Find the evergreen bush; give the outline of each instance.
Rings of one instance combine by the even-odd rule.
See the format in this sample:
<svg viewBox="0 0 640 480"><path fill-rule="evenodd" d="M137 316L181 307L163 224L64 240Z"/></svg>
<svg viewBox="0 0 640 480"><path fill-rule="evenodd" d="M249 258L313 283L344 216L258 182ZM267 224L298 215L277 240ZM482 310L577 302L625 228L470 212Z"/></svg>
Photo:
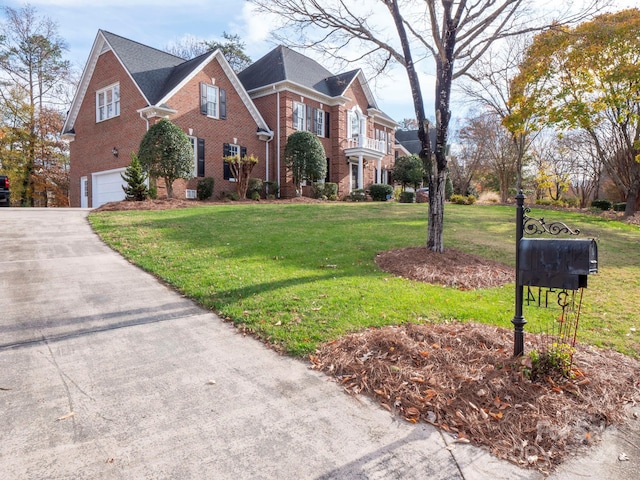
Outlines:
<svg viewBox="0 0 640 480"><path fill-rule="evenodd" d="M205 177L207 178L200 179L197 184L197 196L198 200L205 200L211 198L213 194L214 190L214 178L210 177Z"/></svg>
<svg viewBox="0 0 640 480"><path fill-rule="evenodd" d="M149 195L149 190L146 184L146 177L142 170L139 160L135 152L132 152L131 157L131 163L121 175L122 179L127 182L127 186L122 185L126 200L133 201L143 201L147 199Z"/></svg>
<svg viewBox="0 0 640 480"><path fill-rule="evenodd" d="M399 202L402 203L414 203L415 199L415 193L413 192L403 191L400 195Z"/></svg>
<svg viewBox="0 0 640 480"><path fill-rule="evenodd" d="M608 200L600 199L596 199L591 202L591 206L598 209L605 211L611 210L612 206L612 202Z"/></svg>
<svg viewBox="0 0 640 480"><path fill-rule="evenodd" d="M373 201L386 201L390 198L393 193L393 186L386 184L372 184L369 189L369 192Z"/></svg>

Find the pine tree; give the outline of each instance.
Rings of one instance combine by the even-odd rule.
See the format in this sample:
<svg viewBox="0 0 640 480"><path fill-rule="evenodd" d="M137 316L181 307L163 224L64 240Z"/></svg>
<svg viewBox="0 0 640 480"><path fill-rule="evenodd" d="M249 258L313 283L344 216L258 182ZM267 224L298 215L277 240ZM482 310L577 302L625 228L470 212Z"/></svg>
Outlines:
<svg viewBox="0 0 640 480"><path fill-rule="evenodd" d="M122 186L126 196L126 199L130 201L145 201L149 195L149 191L145 182L146 180L145 175L144 175L138 158L134 151L131 155L131 163L121 175L122 179L127 182L127 186Z"/></svg>

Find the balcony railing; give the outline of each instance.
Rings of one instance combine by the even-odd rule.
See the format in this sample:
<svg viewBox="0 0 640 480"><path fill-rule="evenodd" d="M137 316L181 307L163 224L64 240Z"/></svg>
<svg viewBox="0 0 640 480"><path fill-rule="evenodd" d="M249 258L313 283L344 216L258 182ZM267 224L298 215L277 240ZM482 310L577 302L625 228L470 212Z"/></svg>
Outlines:
<svg viewBox="0 0 640 480"><path fill-rule="evenodd" d="M376 151L385 154L387 153L387 146L385 141L377 140L368 137L360 136L355 136L348 139L348 148L364 148Z"/></svg>

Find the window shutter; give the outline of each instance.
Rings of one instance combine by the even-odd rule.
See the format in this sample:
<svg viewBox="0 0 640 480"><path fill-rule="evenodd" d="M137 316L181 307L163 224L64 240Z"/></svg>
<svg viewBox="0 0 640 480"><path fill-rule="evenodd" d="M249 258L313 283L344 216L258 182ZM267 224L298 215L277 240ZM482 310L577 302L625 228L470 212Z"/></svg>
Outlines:
<svg viewBox="0 0 640 480"><path fill-rule="evenodd" d="M227 115L227 101L226 90L221 88L219 89L220 101L220 108L219 106L220 116L219 114L220 119L226 119Z"/></svg>
<svg viewBox="0 0 640 480"><path fill-rule="evenodd" d="M309 105L305 105L306 109L306 130L309 131L313 131L312 114L312 109Z"/></svg>
<svg viewBox="0 0 640 480"><path fill-rule="evenodd" d="M197 150L198 148L197 157L197 177L205 177L205 140L198 137L197 142Z"/></svg>
<svg viewBox="0 0 640 480"><path fill-rule="evenodd" d="M312 129L310 129L312 132L318 134L318 114L317 116L318 109L316 108L312 108Z"/></svg>
<svg viewBox="0 0 640 480"><path fill-rule="evenodd" d="M325 182L330 182L330 159L328 156L326 159L326 171Z"/></svg>
<svg viewBox="0 0 640 480"><path fill-rule="evenodd" d="M325 112L325 137L328 138L330 137L330 114L329 112Z"/></svg>
<svg viewBox="0 0 640 480"><path fill-rule="evenodd" d="M207 115L207 93L206 84L202 82L200 84L200 110L202 114Z"/></svg>
<svg viewBox="0 0 640 480"><path fill-rule="evenodd" d="M241 147L240 150L240 154L241 158L247 156L247 148L245 147Z"/></svg>
<svg viewBox="0 0 640 480"><path fill-rule="evenodd" d="M225 160L223 162L223 179L228 180L232 177L229 163ZM224 143L226 144L223 144L223 157L227 157L231 154L230 150L230 146L228 143Z"/></svg>

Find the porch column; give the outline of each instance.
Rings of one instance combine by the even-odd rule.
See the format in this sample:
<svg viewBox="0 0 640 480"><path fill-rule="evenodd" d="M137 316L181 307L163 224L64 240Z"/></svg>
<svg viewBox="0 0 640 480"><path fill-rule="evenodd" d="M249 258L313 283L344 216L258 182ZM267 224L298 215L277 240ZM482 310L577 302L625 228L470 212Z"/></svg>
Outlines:
<svg viewBox="0 0 640 480"><path fill-rule="evenodd" d="M382 183L381 180L381 159L378 159L377 162L376 182L377 183L379 184Z"/></svg>
<svg viewBox="0 0 640 480"><path fill-rule="evenodd" d="M358 161L358 184L357 188L361 188L360 189L364 188L363 185L363 156L359 154Z"/></svg>

